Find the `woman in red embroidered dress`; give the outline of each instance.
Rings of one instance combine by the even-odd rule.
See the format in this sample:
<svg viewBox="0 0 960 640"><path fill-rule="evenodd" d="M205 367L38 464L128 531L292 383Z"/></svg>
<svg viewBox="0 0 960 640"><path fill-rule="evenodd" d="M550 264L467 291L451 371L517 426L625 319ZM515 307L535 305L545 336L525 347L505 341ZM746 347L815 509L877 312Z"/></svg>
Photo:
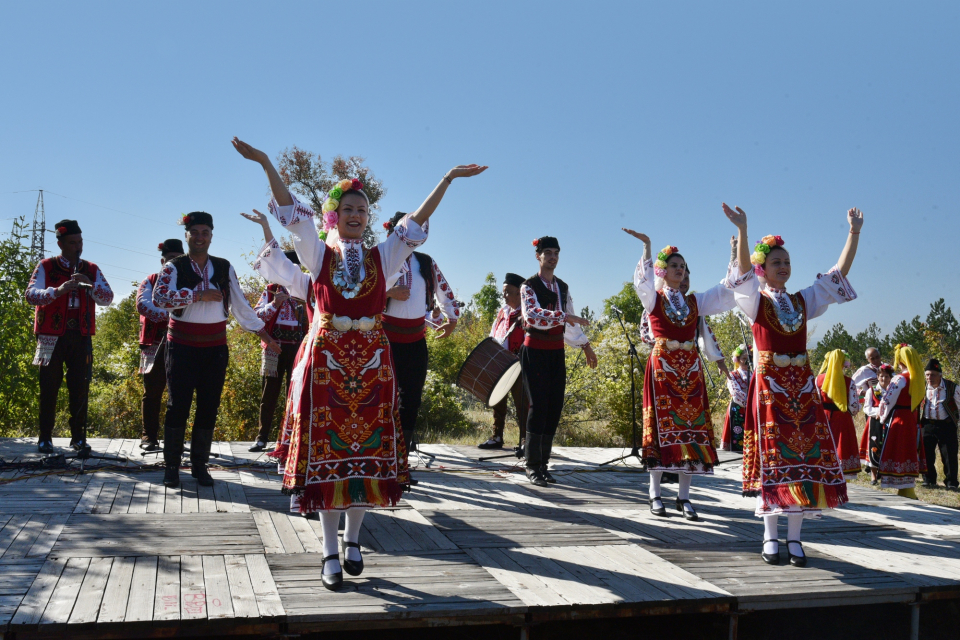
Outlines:
<svg viewBox="0 0 960 640"><path fill-rule="evenodd" d="M838 349L827 353L819 374L816 379L817 386L821 393L821 399L826 417L837 448L837 454L842 472L848 481L856 477L861 470L859 444L853 417L861 410L858 390L849 376L843 375L844 368L849 367L849 362L845 353Z"/></svg>
<svg viewBox="0 0 960 640"><path fill-rule="evenodd" d="M894 372L891 365L884 363L879 366L876 380L868 381L865 385L865 392L863 410L867 418L866 424L861 436L860 451L861 464L871 472L871 484L875 485L879 484L878 476L879 462L879 456L882 448L886 427L880 420L880 403L893 378Z"/></svg>
<svg viewBox="0 0 960 640"><path fill-rule="evenodd" d="M487 168L476 165L461 165L449 171L420 207L396 226L394 233L371 250L364 247L361 239L369 218L369 200L359 180L343 180L331 189L323 206L324 233L327 243L321 242L314 221L318 214L292 196L266 154L235 138L232 143L242 156L261 165L268 177L273 195L269 210L292 235L300 263L310 271L315 299L314 317L303 354L294 373L288 404L292 429L284 473L283 492L297 496L301 513L319 511L324 540L323 585L335 590L343 584L337 542L340 511L346 511L343 569L356 576L364 569L357 540L365 508L395 505L409 480L405 445L397 424L397 389L390 348L380 320L386 303L386 280L427 237L427 223L454 178L477 175Z"/></svg>
<svg viewBox="0 0 960 640"><path fill-rule="evenodd" d="M664 471L679 472L679 485L675 508L687 519L697 521L698 517L688 497L693 474L709 474L718 461L701 359L696 344L699 318L733 309L733 296L722 283L702 293L683 295L679 289L687 272L686 262L675 247L665 247L654 264L648 236L625 228L627 233L644 242L644 252L634 274L635 289L648 315L654 345L646 366L643 394L643 454L650 472L650 509L655 516L667 516L660 495L660 481Z"/></svg>
<svg viewBox="0 0 960 640"><path fill-rule="evenodd" d="M893 370L901 369L901 373L894 376L880 403L879 421L887 427L879 457L878 474L882 488L897 489L900 495L916 499L915 486L917 477L927 471L922 439L917 422L917 409L925 396L926 386L923 368L918 354L912 346L900 344L896 349Z"/></svg>
<svg viewBox="0 0 960 640"><path fill-rule="evenodd" d="M847 214L850 230L837 265L826 274L819 276L813 285L795 294L788 294L785 287L791 273L790 259L780 236L767 236L756 246L752 257L747 244L747 215L740 209L732 210L724 203L723 211L739 230L738 259L740 276L728 283L734 291L737 304L751 322L754 339L755 373L748 392L745 423L743 469L743 495L758 497L756 515L764 517L765 535L762 557L769 564L779 564L777 521L779 513L787 514L788 526L787 535L789 562L795 566L804 566L806 561L800 541L801 526L804 515L817 517L822 509L835 507L847 501L846 485L837 457L836 448L807 358L807 321L823 314L829 304L855 300L856 295L846 278L855 256L864 216L858 209L850 209Z"/></svg>

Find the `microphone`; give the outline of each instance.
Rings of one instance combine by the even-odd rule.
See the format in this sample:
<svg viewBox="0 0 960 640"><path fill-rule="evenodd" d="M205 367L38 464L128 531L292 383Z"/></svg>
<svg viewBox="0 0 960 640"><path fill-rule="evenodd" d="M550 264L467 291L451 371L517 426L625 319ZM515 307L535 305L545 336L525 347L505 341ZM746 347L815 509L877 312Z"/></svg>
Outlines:
<svg viewBox="0 0 960 640"><path fill-rule="evenodd" d="M609 304L610 308L616 312L621 315L623 315L623 311L620 309L615 305L611 303Z"/></svg>

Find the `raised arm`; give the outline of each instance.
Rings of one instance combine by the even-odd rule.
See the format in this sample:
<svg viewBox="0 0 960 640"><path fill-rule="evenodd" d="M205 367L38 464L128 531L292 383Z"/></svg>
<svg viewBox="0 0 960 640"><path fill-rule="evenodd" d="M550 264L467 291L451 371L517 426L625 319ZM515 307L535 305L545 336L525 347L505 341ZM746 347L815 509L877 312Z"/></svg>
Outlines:
<svg viewBox="0 0 960 640"><path fill-rule="evenodd" d="M850 208L847 213L848 222L850 226L845 245L842 251L837 265L843 276L847 276L852 265L858 248L859 236L863 223L863 214L858 208Z"/></svg>
<svg viewBox="0 0 960 640"><path fill-rule="evenodd" d="M431 193L412 215L410 218L422 227L430 218L443 198L447 189L454 179L464 177L471 177L480 174L489 167L472 164L469 165L459 165L448 171Z"/></svg>
<svg viewBox="0 0 960 640"><path fill-rule="evenodd" d="M273 164L265 153L234 137L232 141L233 145L240 155L249 160L256 162L261 165L268 178L273 196L279 206L289 206L294 204L287 188Z"/></svg>
<svg viewBox="0 0 960 640"><path fill-rule="evenodd" d="M747 233L747 215L739 206L732 210L726 203L722 203L722 208L726 217L738 228L738 234L736 242L736 254L739 267L739 275L745 274L752 269L750 258L750 251Z"/></svg>
<svg viewBox="0 0 960 640"><path fill-rule="evenodd" d="M265 244L269 244L274 240L274 236L270 227L268 217L255 209L252 209L253 214L241 213L241 216L255 223L259 224L262 228Z"/></svg>
<svg viewBox="0 0 960 640"><path fill-rule="evenodd" d="M646 312L651 312L654 308L657 296L652 259L651 239L646 235L627 228L622 228L623 231L643 242L644 247L641 259L637 265L634 275L634 288Z"/></svg>

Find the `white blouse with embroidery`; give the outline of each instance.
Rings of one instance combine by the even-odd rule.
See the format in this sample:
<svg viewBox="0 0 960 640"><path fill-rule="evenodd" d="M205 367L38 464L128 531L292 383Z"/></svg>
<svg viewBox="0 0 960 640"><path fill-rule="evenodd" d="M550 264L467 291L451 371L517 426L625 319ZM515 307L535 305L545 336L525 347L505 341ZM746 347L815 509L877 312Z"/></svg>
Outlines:
<svg viewBox="0 0 960 640"><path fill-rule="evenodd" d="M389 289L396 285L401 285L409 288L410 294L407 300L389 299L387 303L386 314L398 318L411 319L421 317L428 313L426 305L426 283L420 272L420 266L419 261L415 255L410 255L401 266L400 270L388 279L387 288ZM448 320L458 320L460 315L460 308L456 300L452 289L434 260L432 267L434 291L434 298L437 307Z"/></svg>

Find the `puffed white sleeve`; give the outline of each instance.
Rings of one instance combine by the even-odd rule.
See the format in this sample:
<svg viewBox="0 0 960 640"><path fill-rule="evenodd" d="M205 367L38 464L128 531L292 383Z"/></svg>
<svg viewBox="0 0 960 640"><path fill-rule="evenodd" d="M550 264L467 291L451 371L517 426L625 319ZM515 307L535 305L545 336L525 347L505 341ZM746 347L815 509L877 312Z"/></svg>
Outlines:
<svg viewBox="0 0 960 640"><path fill-rule="evenodd" d="M114 294L101 269L97 268L95 280L92 287L89 291L89 295L98 306L109 306L114 298Z"/></svg>
<svg viewBox="0 0 960 640"><path fill-rule="evenodd" d="M290 296L307 301L311 284L311 278L301 270L299 266L295 264L288 259L275 239L262 247L253 264L255 270L265 279L269 282L286 287Z"/></svg>
<svg viewBox="0 0 960 640"><path fill-rule="evenodd" d="M526 324L536 329L545 330L563 325L565 321L566 314L560 310L553 310L545 309L541 306L533 289L525 284L521 285L521 310L523 319Z"/></svg>
<svg viewBox="0 0 960 640"><path fill-rule="evenodd" d="M752 324L755 320L759 311L760 299L760 283L753 270L749 270L743 274L739 274L739 269L734 261L728 269L728 273L723 285L733 292L735 303L747 317Z"/></svg>
<svg viewBox="0 0 960 640"><path fill-rule="evenodd" d="M435 299L447 320L458 320L460 316L460 308L455 298L452 288L445 278L434 260L433 263L433 268Z"/></svg>
<svg viewBox="0 0 960 640"><path fill-rule="evenodd" d="M581 325L574 325L566 324L564 330L564 341L567 346L577 348L581 348L589 344L589 339L583 331ZM566 309L575 309L572 297L568 290L566 304Z"/></svg>
<svg viewBox="0 0 960 640"><path fill-rule="evenodd" d="M241 287L233 266L231 265L229 271L230 303L229 304L231 313L243 329L250 332L258 333L263 329L265 325L264 321L259 318L257 314L248 302Z"/></svg>
<svg viewBox="0 0 960 640"><path fill-rule="evenodd" d="M726 286L726 278L717 285L701 293L694 293L698 308L698 312L700 316L708 316L728 311L736 307L735 296L733 291Z"/></svg>
<svg viewBox="0 0 960 640"><path fill-rule="evenodd" d="M890 416L894 410L901 391L907 387L907 381L902 375L896 375L891 382L886 391L881 399L878 412L880 421L885 422Z"/></svg>
<svg viewBox="0 0 960 640"><path fill-rule="evenodd" d="M848 410L851 415L854 416L862 409L860 401L859 394L856 384L851 380L849 385L848 394Z"/></svg>
<svg viewBox="0 0 960 640"><path fill-rule="evenodd" d="M806 309L806 316L808 320L821 316L830 304L842 304L856 299L857 295L847 279L840 271L839 266L835 266L825 274L818 274L813 285L798 292L803 296Z"/></svg>
<svg viewBox="0 0 960 640"><path fill-rule="evenodd" d="M875 399L875 396L872 390L868 388L864 399L863 410L864 414L869 417L878 418L879 416L879 407Z"/></svg>
<svg viewBox="0 0 960 640"><path fill-rule="evenodd" d="M391 274L387 281L387 288L393 287L400 275L400 269L406 259L420 246L427 240L429 233L429 222L425 223L422 227L408 215L398 222L393 231L383 242L378 245L384 273Z"/></svg>
<svg viewBox="0 0 960 640"><path fill-rule="evenodd" d="M649 313L653 311L655 307L657 295L655 281L655 277L652 259L641 259L636 266L633 280L635 290L645 310Z"/></svg>
<svg viewBox="0 0 960 640"><path fill-rule="evenodd" d="M136 299L136 307L139 314L152 322L161 323L167 322L169 318L168 312L157 306L153 301L153 286L148 277L142 281L138 288Z"/></svg>
<svg viewBox="0 0 960 640"><path fill-rule="evenodd" d="M706 323L705 318L701 316L698 322L698 343L704 358L708 361L715 362L724 360L724 356L720 348L712 329Z"/></svg>
<svg viewBox="0 0 960 640"><path fill-rule="evenodd" d="M319 239L318 232L315 222L315 212L307 205L301 202L291 194L294 204L281 207L274 198L268 205L269 211L292 236L294 246L301 264L306 267L314 279L318 277L322 267L326 249L326 244Z"/></svg>

